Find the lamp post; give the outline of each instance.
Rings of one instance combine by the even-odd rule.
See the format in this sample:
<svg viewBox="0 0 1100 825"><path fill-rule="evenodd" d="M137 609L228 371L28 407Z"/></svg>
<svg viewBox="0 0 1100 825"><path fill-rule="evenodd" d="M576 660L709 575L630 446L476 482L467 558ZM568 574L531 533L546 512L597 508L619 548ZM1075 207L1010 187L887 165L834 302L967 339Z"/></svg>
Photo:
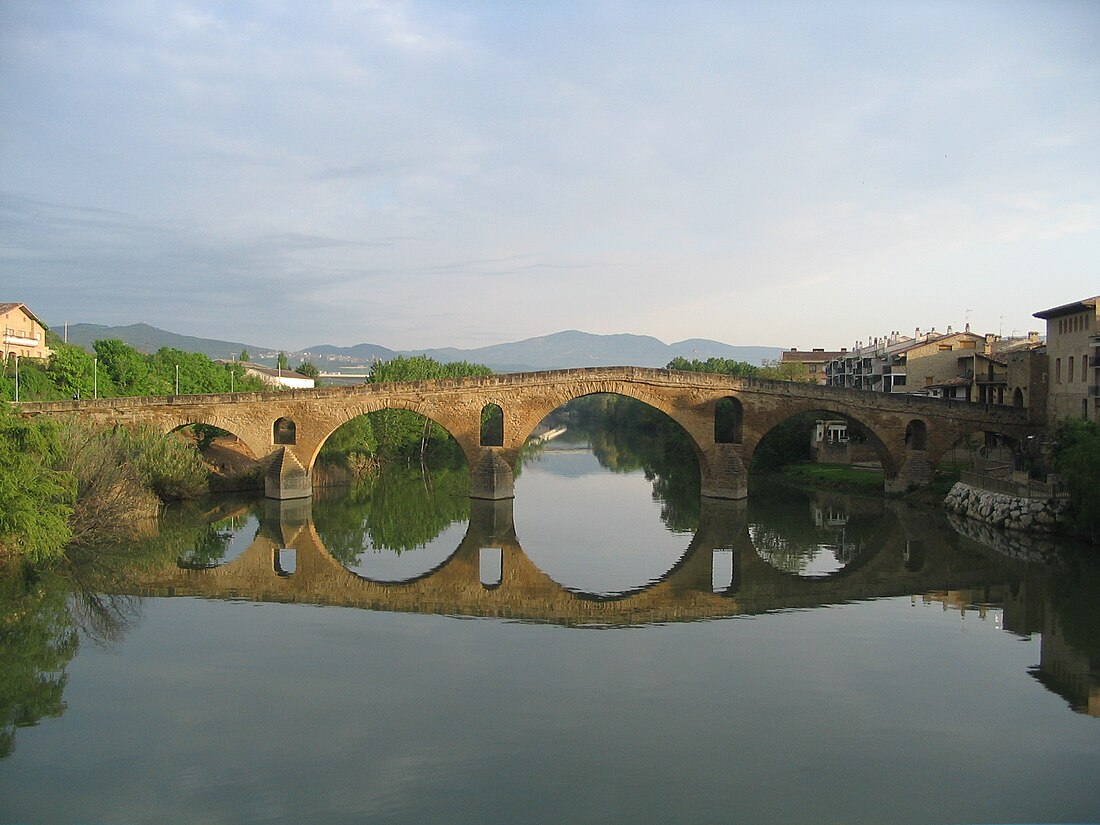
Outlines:
<svg viewBox="0 0 1100 825"><path fill-rule="evenodd" d="M178 363L175 367L175 395L179 396L179 366Z"/></svg>
<svg viewBox="0 0 1100 825"><path fill-rule="evenodd" d="M19 403L19 356L17 352L15 355L15 402Z"/></svg>
<svg viewBox="0 0 1100 825"><path fill-rule="evenodd" d="M96 356L93 360L93 399L98 400L98 382L97 378L98 374L98 359Z"/></svg>

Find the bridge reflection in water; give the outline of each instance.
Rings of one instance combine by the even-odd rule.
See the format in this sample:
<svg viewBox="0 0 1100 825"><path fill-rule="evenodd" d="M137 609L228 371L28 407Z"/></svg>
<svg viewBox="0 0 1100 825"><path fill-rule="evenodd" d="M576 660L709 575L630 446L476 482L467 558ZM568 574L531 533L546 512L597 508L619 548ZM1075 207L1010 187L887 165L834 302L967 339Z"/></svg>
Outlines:
<svg viewBox="0 0 1100 825"><path fill-rule="evenodd" d="M676 564L651 584L614 595L576 592L551 579L526 555L517 538L512 516L512 500L472 501L468 529L454 552L435 568L402 582L379 581L354 574L328 552L314 525L311 499L280 501L262 501L257 533L250 545L233 560L216 566L192 567L181 561L143 572L123 587L144 596L192 596L353 607L374 610L504 619L595 628L693 621L841 604L885 597L911 596L915 602L940 603L944 610L998 611L1002 629L1021 635L1042 633L1042 656L1034 676L1080 711L1100 717L1100 676L1089 664L1093 652L1075 649L1050 602L1050 567L1006 556L960 534L943 519L899 503L885 502L880 522L855 549L840 542L835 549L843 565L830 574L809 577L781 570L753 543L761 525L751 523L751 502L704 499L697 531ZM826 504L816 515L841 527L844 515Z"/></svg>
<svg viewBox="0 0 1100 825"><path fill-rule="evenodd" d="M905 508L887 509L878 527L857 553L847 547L846 563L830 575L809 577L779 570L754 543L760 529L751 529L746 501L707 499L702 504L698 528L679 560L653 583L614 595L578 592L552 580L527 556L515 533L511 500L472 500L467 532L452 554L434 569L404 581L378 581L355 574L330 554L313 523L311 499L287 501L264 500L255 539L240 555L228 563L195 569L182 563L143 574L140 588L150 595L196 595L212 597L246 597L259 601L286 601L468 616L488 616L567 624L615 625L694 620L836 604L881 597L979 589L985 601L1000 601L1005 588L1019 590L1019 575L1000 569L1012 561L959 553L941 539L952 531L936 526ZM486 575L486 564L498 572Z"/></svg>

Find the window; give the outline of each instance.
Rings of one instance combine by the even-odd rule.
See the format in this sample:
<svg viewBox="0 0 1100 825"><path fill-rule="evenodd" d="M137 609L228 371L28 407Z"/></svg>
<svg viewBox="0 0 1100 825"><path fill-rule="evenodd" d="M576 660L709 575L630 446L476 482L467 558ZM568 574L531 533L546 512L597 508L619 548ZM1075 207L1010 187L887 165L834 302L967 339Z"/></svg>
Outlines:
<svg viewBox="0 0 1100 825"><path fill-rule="evenodd" d="M1057 358L1056 361L1055 378L1055 382L1059 384L1061 383L1061 358Z"/></svg>
<svg viewBox="0 0 1100 825"><path fill-rule="evenodd" d="M725 443L730 444L741 443L743 414L740 402L732 397L726 397L718 400L715 405L714 424L714 435L715 443L721 444Z"/></svg>
<svg viewBox="0 0 1100 825"><path fill-rule="evenodd" d="M1080 380L1083 382L1087 382L1088 378L1087 374L1088 366L1088 355L1086 354L1082 356L1081 363L1081 375Z"/></svg>
<svg viewBox="0 0 1100 825"><path fill-rule="evenodd" d="M1070 356L1068 359L1067 380L1068 383L1072 383L1074 380L1074 357Z"/></svg>
<svg viewBox="0 0 1100 825"><path fill-rule="evenodd" d="M499 547L481 547L479 553L479 578L483 587L490 589L498 587L502 583L503 563L503 549Z"/></svg>
<svg viewBox="0 0 1100 825"><path fill-rule="evenodd" d="M502 408L495 404L488 404L481 410L481 421L480 442L481 446L502 446L504 437L504 424Z"/></svg>
<svg viewBox="0 0 1100 825"><path fill-rule="evenodd" d="M296 442L296 427L293 421L282 416L273 423L273 443L277 445L294 445Z"/></svg>

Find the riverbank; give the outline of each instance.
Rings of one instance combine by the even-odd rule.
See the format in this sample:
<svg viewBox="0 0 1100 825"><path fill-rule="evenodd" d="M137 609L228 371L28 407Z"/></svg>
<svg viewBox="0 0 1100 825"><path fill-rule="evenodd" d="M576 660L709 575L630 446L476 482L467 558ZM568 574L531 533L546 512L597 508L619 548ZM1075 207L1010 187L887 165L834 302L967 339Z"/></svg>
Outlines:
<svg viewBox="0 0 1100 825"><path fill-rule="evenodd" d="M1066 497L1038 498L1025 498L984 490L961 481L953 485L943 502L944 507L950 512L983 522L1005 530L1026 531L1041 533L1054 533L1069 522L1070 499Z"/></svg>

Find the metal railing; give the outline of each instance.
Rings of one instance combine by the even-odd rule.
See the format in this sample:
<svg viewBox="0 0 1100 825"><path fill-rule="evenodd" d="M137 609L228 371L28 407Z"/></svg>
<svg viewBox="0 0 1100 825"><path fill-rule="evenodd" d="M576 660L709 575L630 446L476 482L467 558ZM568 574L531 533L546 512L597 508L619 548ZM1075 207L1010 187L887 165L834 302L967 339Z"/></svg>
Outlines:
<svg viewBox="0 0 1100 825"><path fill-rule="evenodd" d="M997 478L981 473L969 471L960 471L960 481L970 486L984 490L988 492L999 493L1019 498L1051 499L1069 497L1060 481L1017 480L1009 478Z"/></svg>

